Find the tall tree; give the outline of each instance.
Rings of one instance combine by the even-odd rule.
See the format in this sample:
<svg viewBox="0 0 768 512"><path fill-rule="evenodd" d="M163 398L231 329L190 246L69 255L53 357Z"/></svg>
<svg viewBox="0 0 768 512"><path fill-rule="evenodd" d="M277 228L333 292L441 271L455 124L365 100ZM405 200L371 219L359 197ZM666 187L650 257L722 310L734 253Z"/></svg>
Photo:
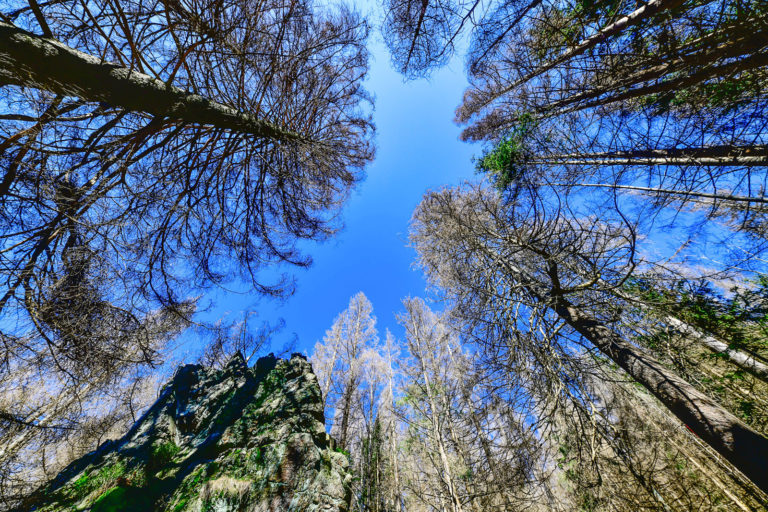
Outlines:
<svg viewBox="0 0 768 512"><path fill-rule="evenodd" d="M588 230L576 219L572 221L534 199L529 203L503 205L498 196L484 189L448 190L428 195L416 213L412 240L417 246L421 262L428 274L462 308L470 309L470 318L483 318L481 307L491 308L493 304L508 302L527 304L544 315L554 314L553 321L558 321L614 362L656 397L689 428L741 471L765 492L767 488L765 465L768 440L750 428L714 400L701 392L660 363L651 355L627 340L610 326L613 313L597 309L601 279L611 283L622 283L634 267L632 235L625 230L598 223Z"/></svg>
<svg viewBox="0 0 768 512"><path fill-rule="evenodd" d="M317 375L324 398L326 416L331 432L344 450L348 452L356 478L352 486L352 508L359 511L378 510L383 511L402 510L402 489L400 481L399 440L400 435L394 408L398 384L396 373L398 347L394 338L388 330L384 344L380 344L372 305L361 291L351 298L348 308L337 316L321 342L317 342L310 360Z"/></svg>
<svg viewBox="0 0 768 512"><path fill-rule="evenodd" d="M452 416L446 396L455 390L455 381L447 377L450 368L449 345L456 343L456 339L440 320L421 299L405 299L404 304L406 311L400 318L406 332L405 336L413 363L403 371L408 377L407 402L412 411L410 422L411 435L416 443L423 443L427 453L432 452L430 459L433 474L437 477L433 487L443 507L454 512L462 512L471 498L461 485L459 476L462 466L461 455L451 443Z"/></svg>
<svg viewBox="0 0 768 512"><path fill-rule="evenodd" d="M366 23L347 7L324 8L307 1L144 0L85 2L67 0L59 2L11 1L0 6L0 169L0 279L5 287L0 293L2 360L0 378L8 389L21 388L31 374L45 375L46 383L63 393L10 408L1 442L18 447L56 426L75 427L77 407L97 400L104 390L134 374L142 375L163 360L162 346L193 318L195 301L189 299L212 287L239 278L259 294L276 295L293 289L287 276L264 278L263 269L278 264L308 265L311 261L296 250L298 240L324 239L336 231L338 209L372 157L370 97L360 84L367 72ZM22 453L5 447L4 455Z"/></svg>
<svg viewBox="0 0 768 512"><path fill-rule="evenodd" d="M326 413L333 423L331 429L342 448L349 449L353 442L356 446L360 440L360 422L373 415L371 404L375 407L376 399L368 400L366 411L362 410L361 394L365 385L377 397L379 392L379 378L365 368L366 363L372 360L371 350L378 345L378 333L371 303L363 293L360 292L351 298L348 308L339 314L321 342L316 343L312 358L313 367L317 373L324 396ZM373 376L377 382L363 382L366 376Z"/></svg>
<svg viewBox="0 0 768 512"><path fill-rule="evenodd" d="M470 83L455 119L464 126L463 139L490 143L495 164L479 166L492 173L503 188L523 179L551 189L553 194L579 193L579 201L603 201L605 207L642 189L644 203L658 207L701 208L703 197L711 201L711 215L722 215L725 208L747 229L765 215L757 210L764 200L762 187L766 179L766 96L766 13L758 2L655 0L639 4L624 1L566 2L493 0L486 2L391 2L384 31L391 36L390 48L395 65L408 76L420 76L445 63L463 32L471 39L465 56ZM426 30L436 25L442 30Z"/></svg>
<svg viewBox="0 0 768 512"><path fill-rule="evenodd" d="M384 362L386 381L377 415L377 418L383 426L385 439L387 444L384 460L384 490L389 493L384 510L390 510L394 512L406 512L401 477L400 441L402 437L397 416L396 403L400 388L400 371L398 362L402 354L399 343L388 329L382 349L382 358Z"/></svg>
<svg viewBox="0 0 768 512"><path fill-rule="evenodd" d="M335 209L362 175L360 170L372 155L367 94L359 85L367 70L366 24L345 7L321 12L309 2L166 2L138 0L87 5L75 1L7 6L2 27L3 90L2 197L3 277L7 287L0 298L0 310L30 317L43 289L67 268L64 255L73 245L90 254L93 269L113 277L107 299L130 312L146 312L152 304L177 305L187 293L240 276L261 293L273 294L290 287L289 281L267 283L259 273L267 265L283 262L309 264L295 249L296 239L324 238L334 232Z"/></svg>

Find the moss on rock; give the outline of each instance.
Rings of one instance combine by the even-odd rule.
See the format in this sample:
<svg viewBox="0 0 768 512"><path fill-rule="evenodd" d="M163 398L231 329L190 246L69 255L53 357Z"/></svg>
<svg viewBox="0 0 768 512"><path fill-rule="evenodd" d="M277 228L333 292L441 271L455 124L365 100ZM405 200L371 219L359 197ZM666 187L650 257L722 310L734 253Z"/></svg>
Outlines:
<svg viewBox="0 0 768 512"><path fill-rule="evenodd" d="M223 369L216 371L193 365L182 366L163 389L157 401L121 440L109 443L66 468L60 475L38 491L22 510L51 511L88 510L102 512L119 512L131 510L202 511L233 512L238 510L347 511L349 504L349 475L347 457L334 451L332 439L325 432L320 391L310 365L302 356L295 355L289 360L279 360L271 356L259 360L254 368L248 368L239 353Z"/></svg>

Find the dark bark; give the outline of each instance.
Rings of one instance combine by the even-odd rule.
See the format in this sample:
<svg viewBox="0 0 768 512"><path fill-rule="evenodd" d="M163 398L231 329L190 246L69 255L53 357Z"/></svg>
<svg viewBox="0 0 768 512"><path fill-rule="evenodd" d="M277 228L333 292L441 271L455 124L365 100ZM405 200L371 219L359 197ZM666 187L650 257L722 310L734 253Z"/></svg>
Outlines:
<svg viewBox="0 0 768 512"><path fill-rule="evenodd" d="M606 76L595 81L596 87L537 108L539 112L549 115L561 113L561 108L597 98L603 95L651 81L675 72L682 74L687 85L695 85L692 80L703 81L723 75L723 68L710 66L716 62L739 57L743 62L739 68L740 72L749 69L750 62L757 67L762 67L760 58L756 61L750 60L755 52L761 51L768 41L768 31L761 31L738 34L738 39L729 39L712 48L704 47L701 51L683 55L676 59L647 67L638 64L632 68L641 67L641 71L622 77L619 71L608 72ZM669 90L668 82L673 84L674 80L627 90L622 98L627 99L654 93L657 89ZM703 68L694 74L683 72L691 68ZM615 94L602 100L597 100L589 104L610 100L619 95ZM566 112L578 110L581 106L577 105Z"/></svg>
<svg viewBox="0 0 768 512"><path fill-rule="evenodd" d="M218 128L282 141L301 140L301 136L228 106L196 94L192 94L147 75L116 64L104 62L94 57L69 47L55 40L35 35L6 22L0 21L0 85L9 84L46 90L65 96L75 96L88 101L100 102L129 111L142 112L191 124L208 125Z"/></svg>
<svg viewBox="0 0 768 512"><path fill-rule="evenodd" d="M352 397L354 392L357 387L357 383L350 382L343 396L342 417L339 438L339 445L346 450L348 441L349 419L351 411Z"/></svg>
<svg viewBox="0 0 768 512"><path fill-rule="evenodd" d="M670 371L649 354L625 341L609 328L584 313L562 296L554 298L550 305L554 311L574 329L592 343L604 354L626 371L628 375L641 384L657 398L679 419L698 436L729 461L763 491L768 492L768 440L750 428L736 417L725 410L721 406Z"/></svg>
<svg viewBox="0 0 768 512"><path fill-rule="evenodd" d="M428 0L422 0L421 2L422 6L416 26L416 29L412 39L411 43L405 63L403 67L404 70L407 70L411 59L418 39L420 35L423 24L424 18L429 4Z"/></svg>
<svg viewBox="0 0 768 512"><path fill-rule="evenodd" d="M664 11L677 8L684 0L651 0L629 14L622 17L564 52L559 56L548 62L543 63L489 98L481 104L473 106L472 111L475 112L491 103L495 99L510 92L533 79L567 61L582 54L606 40L639 23L644 20Z"/></svg>
<svg viewBox="0 0 768 512"><path fill-rule="evenodd" d="M728 166L763 166L768 165L768 146L764 145L743 146L721 145L714 146L691 148L640 149L628 151L621 151L579 154L560 154L531 159L530 163L546 165L697 165Z"/></svg>

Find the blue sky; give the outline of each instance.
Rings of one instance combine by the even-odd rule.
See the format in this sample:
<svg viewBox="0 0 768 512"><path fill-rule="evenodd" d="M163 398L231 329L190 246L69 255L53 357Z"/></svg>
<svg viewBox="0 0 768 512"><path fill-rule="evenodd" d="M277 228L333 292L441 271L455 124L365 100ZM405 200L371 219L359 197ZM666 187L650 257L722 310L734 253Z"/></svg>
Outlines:
<svg viewBox="0 0 768 512"><path fill-rule="evenodd" d="M258 321L274 322L283 317L287 327L275 340L277 349L295 333L298 338L297 350L311 354L315 342L321 339L337 315L347 307L350 298L359 291L364 292L373 305L381 337L387 327L397 336L401 332L394 315L402 310L401 300L407 296L425 296L426 283L420 271L413 268L415 252L406 245L410 217L426 190L459 183L474 176L474 166L470 158L482 148L458 141L460 130L453 122L453 113L467 84L460 61L456 60L449 66L437 71L430 79L406 82L391 66L389 56L379 34L374 29L370 43L372 57L367 89L375 95L375 111L377 158L367 169L367 178L352 195L342 212L345 227L334 239L322 244L306 244L305 251L315 259L311 268L296 270L297 292L283 302L254 296L219 293L211 297L219 303L214 313L236 320L248 308L258 312Z"/></svg>

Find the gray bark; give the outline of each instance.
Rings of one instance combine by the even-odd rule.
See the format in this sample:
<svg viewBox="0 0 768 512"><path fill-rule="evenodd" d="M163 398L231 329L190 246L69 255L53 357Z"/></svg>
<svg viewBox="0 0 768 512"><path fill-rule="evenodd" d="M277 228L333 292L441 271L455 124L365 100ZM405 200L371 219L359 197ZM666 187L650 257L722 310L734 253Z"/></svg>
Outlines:
<svg viewBox="0 0 768 512"><path fill-rule="evenodd" d="M560 183L556 183L557 186L570 186L587 187L604 188L645 192L657 194L689 196L726 201L757 203L768 204L768 197L762 196L743 196L728 194L718 194L680 190L636 186L612 184L608 183L578 183L574 184Z"/></svg>
<svg viewBox="0 0 768 512"><path fill-rule="evenodd" d="M735 416L725 410L721 406L670 371L649 354L625 341L607 327L584 313L578 308L562 297L554 297L549 306L566 322L653 394L679 419L697 435L737 468L763 491L768 491L768 440L742 422Z"/></svg>
<svg viewBox="0 0 768 512"><path fill-rule="evenodd" d="M723 354L731 362L761 379L768 382L768 365L756 360L752 355L738 350L732 349L726 343L706 334L702 333L693 327L683 321L671 316L665 316L664 321L682 333L696 338L699 342L710 350L718 354Z"/></svg>
<svg viewBox="0 0 768 512"><path fill-rule="evenodd" d="M586 154L580 157L556 156L539 159L533 159L528 163L543 165L594 165L601 166L624 165L635 165L652 166L656 165L669 166L768 166L768 157L763 155L701 156L669 156L665 157L631 156L603 156Z"/></svg>
<svg viewBox="0 0 768 512"><path fill-rule="evenodd" d="M67 46L56 40L33 34L0 20L0 85L8 84L42 89L66 96L75 96L88 101L100 102L134 112L142 112L191 124L208 125L218 128L278 140L302 140L301 136L251 115L199 95L190 93L150 76L116 64L106 62Z"/></svg>
<svg viewBox="0 0 768 512"><path fill-rule="evenodd" d="M682 0L651 0L629 14L622 17L569 49L549 62L543 64L495 94L490 100L485 102L474 109L476 111L502 95L510 92L521 85L590 49L627 28L636 24L660 12L675 8L682 3Z"/></svg>
<svg viewBox="0 0 768 512"><path fill-rule="evenodd" d="M730 348L728 344L712 336L702 332L693 326L671 315L663 315L663 321L685 335L693 337L704 346L715 353L723 355L732 363L746 371L751 373L758 378L768 382L768 365L759 361L751 354L735 349ZM650 309L650 307L627 294L617 290L612 292L623 299L639 305L643 309Z"/></svg>

